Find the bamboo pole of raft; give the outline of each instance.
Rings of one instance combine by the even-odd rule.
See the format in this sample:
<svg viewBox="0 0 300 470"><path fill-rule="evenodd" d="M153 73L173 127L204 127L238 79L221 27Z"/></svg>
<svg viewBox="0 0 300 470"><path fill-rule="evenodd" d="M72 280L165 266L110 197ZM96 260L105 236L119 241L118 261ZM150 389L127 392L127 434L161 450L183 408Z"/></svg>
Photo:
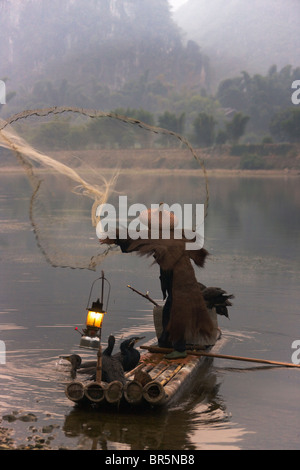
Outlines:
<svg viewBox="0 0 300 470"><path fill-rule="evenodd" d="M194 356L191 361L186 364L184 364L177 374L174 375L164 387L166 399L169 402L175 397L177 393L179 393L183 390L183 386L186 382L190 383L189 379L195 372L198 368L199 363L198 358Z"/></svg>
<svg viewBox="0 0 300 470"><path fill-rule="evenodd" d="M170 364L165 366L160 370L158 374L156 374L157 378L156 380L153 380L147 384L145 386L143 390L143 395L146 401L152 404L159 404L165 401L166 397L164 385L172 379L181 368L183 364L178 364L174 363L170 372Z"/></svg>
<svg viewBox="0 0 300 470"><path fill-rule="evenodd" d="M172 379L172 377L176 375L180 370L183 366L183 364L179 364L172 373L161 381L160 382L162 386L163 384L163 386Z"/></svg>
<svg viewBox="0 0 300 470"><path fill-rule="evenodd" d="M137 366L134 370L127 373L124 376L128 378L136 373L141 371L149 374L151 378L152 388L157 386L156 385L155 379L165 371L170 365L166 363L161 363L157 365L153 364L148 364L142 363ZM144 394L143 386L136 380L135 379L128 381L124 388L124 396L127 402L131 404L138 404L142 401ZM162 396L163 396L163 392L157 392ZM148 390L144 393L148 394Z"/></svg>
<svg viewBox="0 0 300 470"><path fill-rule="evenodd" d="M116 403L117 403L121 400L123 393L123 384L119 381L116 380L109 383L107 387L104 392L106 401L111 404Z"/></svg>
<svg viewBox="0 0 300 470"><path fill-rule="evenodd" d="M162 403L165 399L165 394L164 387L157 381L151 381L144 386L143 391L143 396L146 401L151 404L158 404Z"/></svg>
<svg viewBox="0 0 300 470"><path fill-rule="evenodd" d="M151 404L161 406L167 403L170 403L171 401L177 394L182 392L183 386L190 377L192 373L197 370L199 363L198 359L195 355L188 363L179 364L175 362L173 372L164 378L160 378L160 380L153 381L148 384L144 387L144 396L145 400Z"/></svg>
<svg viewBox="0 0 300 470"><path fill-rule="evenodd" d="M156 369L154 375L152 376L151 374L152 380L156 380L158 376L162 374L169 366L169 364L165 364L160 370Z"/></svg>
<svg viewBox="0 0 300 470"><path fill-rule="evenodd" d="M277 366L288 367L300 368L300 364L296 364L262 359L246 357L238 356L226 355L215 353L211 353L198 350L197 351L187 350L187 355L197 356L201 356L214 358L218 358L232 360L249 362L265 364ZM150 352L157 353L164 353L164 354L174 351L170 348L161 348L153 346L141 345L140 348L149 350Z"/></svg>
<svg viewBox="0 0 300 470"><path fill-rule="evenodd" d="M68 383L65 390L65 392L66 396L72 401L76 403L78 403L82 401L83 400L85 396L84 391L84 386L81 382L75 381Z"/></svg>
<svg viewBox="0 0 300 470"><path fill-rule="evenodd" d="M151 371L149 371L150 377L151 375L152 380L155 380L159 375L163 374L168 367L168 364L165 362L160 362L157 364L153 364L152 367Z"/></svg>
<svg viewBox="0 0 300 470"><path fill-rule="evenodd" d="M92 381L85 385L84 392L85 396L89 399L88 400L94 403L99 403L105 400L105 391L108 385L104 382L98 382Z"/></svg>
<svg viewBox="0 0 300 470"><path fill-rule="evenodd" d="M123 393L125 398L128 403L133 404L138 404L142 401L143 395L143 388L141 384L137 381L133 380L125 384Z"/></svg>

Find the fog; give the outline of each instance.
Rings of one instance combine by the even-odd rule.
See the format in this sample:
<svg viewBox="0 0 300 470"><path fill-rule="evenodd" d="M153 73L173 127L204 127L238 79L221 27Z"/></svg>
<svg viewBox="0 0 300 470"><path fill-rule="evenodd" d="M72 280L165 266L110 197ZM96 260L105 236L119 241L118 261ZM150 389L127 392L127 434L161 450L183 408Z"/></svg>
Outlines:
<svg viewBox="0 0 300 470"><path fill-rule="evenodd" d="M278 69L288 66L299 67L299 30L300 4L297 0L258 1L184 0L141 2L115 0L95 2L78 0L53 1L1 0L0 5L0 79L6 79L8 99L6 108L2 112L28 107L46 104L41 92L41 79L48 82L48 95L59 81L69 80L77 87L67 99L65 104L83 106L84 97L80 100L80 94L98 94L97 106L107 110L120 105L136 107L136 100L106 100L107 91L123 92L124 88L132 88L132 82L146 76L152 94L169 97L171 92L188 88L196 93L204 89L209 93L215 92L219 83L224 79L236 76L243 70L249 73L266 74L271 66L276 65ZM54 99L50 97L47 104L54 105ZM156 102L154 111L162 107ZM144 91L140 89L135 91L135 95Z"/></svg>
<svg viewBox="0 0 300 470"><path fill-rule="evenodd" d="M170 0L170 4L174 11L175 10L176 10L186 3L189 0Z"/></svg>
<svg viewBox="0 0 300 470"><path fill-rule="evenodd" d="M87 297L96 275L92 270L100 265L112 286L109 307L104 323L102 339L113 333L118 340L136 334L154 338L152 306L127 288L128 284L162 302L158 266L143 258L99 245L95 224L93 200L115 204L119 195L127 195L130 203L142 203L149 207L151 203L209 204L205 224L205 247L210 253L206 267L196 273L206 286L219 286L235 296L229 320L224 315L218 320L224 339L224 354L289 362L297 333L299 302L300 109L299 0L76 0L0 0L0 128L0 154L1 342L6 344L7 363L1 371L0 448L13 447L12 439L28 448L34 441L54 449L124 449L185 450L226 448L257 449L299 449L299 375L290 369L245 367L221 360L208 363L192 394L190 388L185 401L164 412L133 415L131 408L124 413L97 414L73 407L63 391L69 376L65 368L57 368L59 356L78 351L79 337L73 328L85 324ZM10 440L3 443L4 415L13 431ZM35 413L37 424L22 422L22 411ZM56 431L46 441L49 425Z"/></svg>
<svg viewBox="0 0 300 470"><path fill-rule="evenodd" d="M295 66L299 66L299 44L300 34L298 26L300 15L300 3L296 0L289 0L285 1L279 0L232 0L228 1L216 0L208 2L204 0L188 0L184 7L175 12L175 20L186 33L187 37L198 42L211 59L214 67L218 68L221 74L232 75L244 70L255 73L266 73L269 67L274 64L281 68L289 64Z"/></svg>

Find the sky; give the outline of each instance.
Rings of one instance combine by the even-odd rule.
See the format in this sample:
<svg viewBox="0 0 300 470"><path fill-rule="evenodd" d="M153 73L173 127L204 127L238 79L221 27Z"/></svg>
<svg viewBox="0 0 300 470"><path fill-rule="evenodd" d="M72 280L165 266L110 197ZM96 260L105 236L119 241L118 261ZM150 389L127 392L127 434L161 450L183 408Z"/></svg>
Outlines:
<svg viewBox="0 0 300 470"><path fill-rule="evenodd" d="M173 8L174 10L178 8L182 5L188 1L186 0L169 0L169 2Z"/></svg>

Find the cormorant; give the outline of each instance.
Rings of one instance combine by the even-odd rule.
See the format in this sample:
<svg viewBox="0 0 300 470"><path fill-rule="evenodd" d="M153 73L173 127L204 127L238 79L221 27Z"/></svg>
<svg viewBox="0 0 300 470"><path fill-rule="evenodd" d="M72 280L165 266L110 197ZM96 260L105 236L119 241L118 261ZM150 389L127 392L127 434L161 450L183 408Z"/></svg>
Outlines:
<svg viewBox="0 0 300 470"><path fill-rule="evenodd" d="M82 359L79 355L75 354L67 356L60 356L60 358L64 359L70 362L71 364L71 378L76 378L77 371L79 373L86 374L90 374L94 372L96 368L97 362L98 361L88 361L84 363L82 363Z"/></svg>
<svg viewBox="0 0 300 470"><path fill-rule="evenodd" d="M111 334L108 339L108 343L107 348L103 351L102 356L102 381L109 383L115 380L118 380L123 383L125 382L124 372L121 361L111 356L114 347L115 341L115 337ZM92 374L91 380L96 380L96 374L97 360L83 363L81 357L74 354L69 356L59 356L62 358L68 360L71 364L71 376L73 379L76 378L76 373L88 374Z"/></svg>
<svg viewBox="0 0 300 470"><path fill-rule="evenodd" d="M113 357L119 360L122 365L125 372L132 370L136 367L140 359L140 353L134 347L135 344L142 339L146 337L137 337L135 336L123 341L120 346L120 352L114 355Z"/></svg>
<svg viewBox="0 0 300 470"><path fill-rule="evenodd" d="M232 304L229 299L234 299L234 294L229 294L224 290L218 287L207 287L203 284L199 283L207 308L211 309L215 308L217 314L225 316L229 319L228 311L227 307L232 306Z"/></svg>
<svg viewBox="0 0 300 470"><path fill-rule="evenodd" d="M125 382L124 370L121 362L116 357L111 355L114 347L115 341L115 337L111 334L108 339L108 346L104 351L102 355L102 381L109 383L117 380L124 384ZM92 377L95 379L96 376Z"/></svg>

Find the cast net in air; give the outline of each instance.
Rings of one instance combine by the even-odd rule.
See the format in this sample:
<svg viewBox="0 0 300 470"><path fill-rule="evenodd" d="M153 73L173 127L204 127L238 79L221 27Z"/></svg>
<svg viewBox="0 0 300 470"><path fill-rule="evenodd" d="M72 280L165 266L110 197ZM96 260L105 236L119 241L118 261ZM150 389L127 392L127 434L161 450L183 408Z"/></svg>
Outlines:
<svg viewBox="0 0 300 470"><path fill-rule="evenodd" d="M208 204L208 188L205 167L188 141L178 133L154 126L128 116L78 108L57 107L24 111L0 122L0 146L6 148L24 170L32 188L29 210L30 219L38 245L49 263L54 266L96 270L103 259L120 250L110 245L100 245L96 233L96 227L99 220L96 207L107 202L117 209L120 196L126 196L128 206L138 203L147 207L163 202L171 206L175 204L204 204L206 212Z"/></svg>

